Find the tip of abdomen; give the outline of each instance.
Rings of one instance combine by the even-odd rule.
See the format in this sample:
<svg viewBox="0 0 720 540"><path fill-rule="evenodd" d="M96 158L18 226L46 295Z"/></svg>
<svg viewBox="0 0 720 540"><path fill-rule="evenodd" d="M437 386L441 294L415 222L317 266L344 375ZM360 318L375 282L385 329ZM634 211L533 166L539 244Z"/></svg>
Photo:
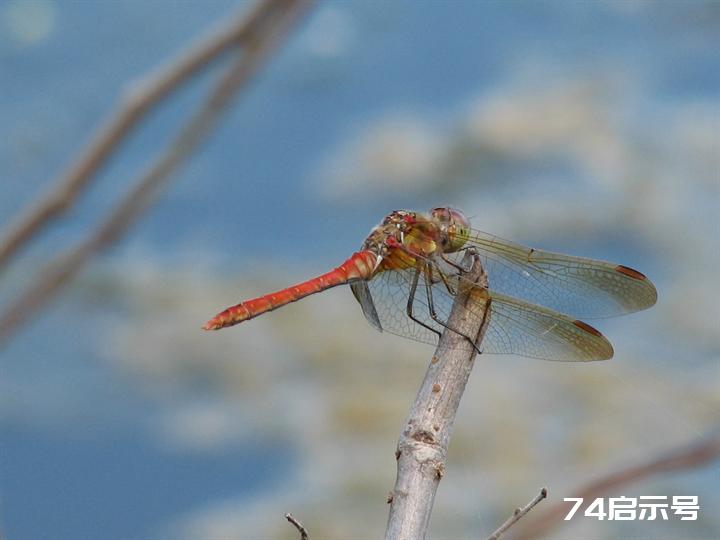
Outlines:
<svg viewBox="0 0 720 540"><path fill-rule="evenodd" d="M217 330L226 327L232 326L251 318L251 314L243 303L237 305L220 312L202 326L202 330Z"/></svg>
<svg viewBox="0 0 720 540"><path fill-rule="evenodd" d="M212 319L206 323L200 328L207 331L212 330L217 330L221 328L222 328L222 324L215 321L215 319Z"/></svg>
<svg viewBox="0 0 720 540"><path fill-rule="evenodd" d="M205 323L202 327L203 330L217 330L237 324L243 321L245 319L235 319L231 317L228 317L226 313L221 313Z"/></svg>

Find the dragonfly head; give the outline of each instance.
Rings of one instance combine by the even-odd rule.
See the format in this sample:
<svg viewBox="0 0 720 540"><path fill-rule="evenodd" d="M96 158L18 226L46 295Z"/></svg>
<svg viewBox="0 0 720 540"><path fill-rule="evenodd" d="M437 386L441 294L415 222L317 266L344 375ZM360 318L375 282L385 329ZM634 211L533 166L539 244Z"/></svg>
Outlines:
<svg viewBox="0 0 720 540"><path fill-rule="evenodd" d="M467 217L459 210L449 207L439 207L431 210L430 213L433 220L438 224L440 231L440 242L444 252L454 252L459 250L465 245L470 233L470 223Z"/></svg>

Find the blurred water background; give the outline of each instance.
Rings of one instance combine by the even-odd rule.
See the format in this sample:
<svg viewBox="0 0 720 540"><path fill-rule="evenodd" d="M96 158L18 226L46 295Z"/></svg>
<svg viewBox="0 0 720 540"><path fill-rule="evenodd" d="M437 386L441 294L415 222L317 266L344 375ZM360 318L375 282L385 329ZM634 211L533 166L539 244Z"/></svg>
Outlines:
<svg viewBox="0 0 720 540"><path fill-rule="evenodd" d="M472 216L474 227L538 247L621 262L645 272L659 287L659 304L649 312L595 323L613 342L617 355L610 362L578 365L496 356L480 358L461 406L430 531L434 538L481 538L545 484L556 500L587 479L646 458L714 428L720 409L719 321L720 13L719 2L322 2L234 107L220 129L125 240L90 265L65 293L0 351L0 529L11 539L295 538L282 514L291 511L306 523L314 538L378 538L387 520L385 497L395 478L395 441L433 349L371 330L347 288L335 289L228 331L204 334L198 327L220 308L328 270L358 248L370 228L390 210L452 204ZM235 2L64 2L13 0L0 2L0 226L5 226L78 151L128 82L160 65L206 28L239 7ZM212 70L151 115L71 213L22 254L2 276L0 300L9 300L48 258L78 241L112 206L217 72ZM720 538L720 464L703 469L661 477L626 490L625 495L700 495L702 508L698 522L604 522L580 518L555 532L553 538Z"/></svg>

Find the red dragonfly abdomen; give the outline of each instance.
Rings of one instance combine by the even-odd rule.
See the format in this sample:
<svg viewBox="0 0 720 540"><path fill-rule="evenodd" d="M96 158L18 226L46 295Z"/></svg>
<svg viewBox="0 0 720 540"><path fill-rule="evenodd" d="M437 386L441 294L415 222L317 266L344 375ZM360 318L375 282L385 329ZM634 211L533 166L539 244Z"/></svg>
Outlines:
<svg viewBox="0 0 720 540"><path fill-rule="evenodd" d="M215 330L237 324L278 308L312 294L317 293L336 286L346 284L359 279L371 279L376 264L377 258L376 254L370 251L362 251L355 253L338 267L331 271L304 282L289 287L254 299L249 300L228 308L215 316L202 327L206 330Z"/></svg>

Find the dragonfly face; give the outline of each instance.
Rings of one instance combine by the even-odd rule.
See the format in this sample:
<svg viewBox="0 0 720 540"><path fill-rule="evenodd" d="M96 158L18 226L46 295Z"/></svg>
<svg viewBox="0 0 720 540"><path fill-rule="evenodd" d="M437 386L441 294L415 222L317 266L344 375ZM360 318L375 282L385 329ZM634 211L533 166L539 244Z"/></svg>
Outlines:
<svg viewBox="0 0 720 540"><path fill-rule="evenodd" d="M470 223L467 217L460 211L450 207L439 207L431 210L430 214L433 221L437 222L440 233L440 242L443 252L448 253L456 252L464 247L469 237L470 229Z"/></svg>

